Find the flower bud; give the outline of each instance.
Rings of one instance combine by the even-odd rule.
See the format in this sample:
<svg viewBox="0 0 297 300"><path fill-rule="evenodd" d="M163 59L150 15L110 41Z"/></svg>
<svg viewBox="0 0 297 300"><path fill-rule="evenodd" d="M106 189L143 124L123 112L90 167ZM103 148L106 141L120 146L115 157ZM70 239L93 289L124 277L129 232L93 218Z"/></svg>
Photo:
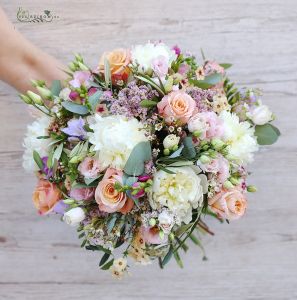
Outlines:
<svg viewBox="0 0 297 300"><path fill-rule="evenodd" d="M81 161L81 157L79 156L76 156L72 157L69 161L69 163L73 163L73 164L77 163Z"/></svg>
<svg viewBox="0 0 297 300"><path fill-rule="evenodd" d="M223 185L226 189L231 189L235 186L229 181L225 181Z"/></svg>
<svg viewBox="0 0 297 300"><path fill-rule="evenodd" d="M233 177L231 177L230 180L231 183L236 186L240 184L240 179Z"/></svg>
<svg viewBox="0 0 297 300"><path fill-rule="evenodd" d="M165 92L167 92L167 93L171 91L173 86L173 78L170 76L166 82L164 86Z"/></svg>
<svg viewBox="0 0 297 300"><path fill-rule="evenodd" d="M72 61L68 66L71 71L75 72L76 71L76 67L74 63Z"/></svg>
<svg viewBox="0 0 297 300"><path fill-rule="evenodd" d="M149 225L153 227L156 225L156 220L153 218L152 217L149 221Z"/></svg>
<svg viewBox="0 0 297 300"><path fill-rule="evenodd" d="M215 150L219 150L224 146L224 142L221 140L216 138L212 140L211 143Z"/></svg>
<svg viewBox="0 0 297 300"><path fill-rule="evenodd" d="M83 59L81 55L77 53L75 55L75 59L79 62L83 63Z"/></svg>
<svg viewBox="0 0 297 300"><path fill-rule="evenodd" d="M80 207L76 207L71 209L65 213L64 212L63 220L65 223L71 226L76 226L85 219L86 216L84 210Z"/></svg>
<svg viewBox="0 0 297 300"><path fill-rule="evenodd" d="M172 233L169 234L169 238L172 242L174 239L174 234Z"/></svg>
<svg viewBox="0 0 297 300"><path fill-rule="evenodd" d="M32 104L32 100L27 96L22 94L19 94L19 96L23 101L24 102L27 104Z"/></svg>
<svg viewBox="0 0 297 300"><path fill-rule="evenodd" d="M163 150L163 154L166 156L168 156L170 154L170 150L166 148L166 149Z"/></svg>
<svg viewBox="0 0 297 300"><path fill-rule="evenodd" d="M257 188L255 186L251 185L250 184L247 188L247 191L250 192L257 192Z"/></svg>
<svg viewBox="0 0 297 300"><path fill-rule="evenodd" d="M164 232L161 230L159 231L159 235L161 239L162 240L163 240L165 236Z"/></svg>
<svg viewBox="0 0 297 300"><path fill-rule="evenodd" d="M210 163L211 159L207 156L206 155L202 155L199 160L201 160L199 161L203 164L207 164Z"/></svg>
<svg viewBox="0 0 297 300"><path fill-rule="evenodd" d="M65 199L62 201L66 204L70 205L76 202L74 201L76 200L70 199Z"/></svg>
<svg viewBox="0 0 297 300"><path fill-rule="evenodd" d="M193 132L193 134L195 137L199 137L201 134L201 132L197 130Z"/></svg>
<svg viewBox="0 0 297 300"><path fill-rule="evenodd" d="M41 96L46 99L50 99L52 98L52 94L50 90L47 88L42 87L38 86L36 87Z"/></svg>
<svg viewBox="0 0 297 300"><path fill-rule="evenodd" d="M172 151L177 151L179 147L177 146L179 145L174 145L176 146L172 147Z"/></svg>
<svg viewBox="0 0 297 300"><path fill-rule="evenodd" d="M78 64L80 69L83 71L87 71L90 69L88 67L83 64L84 63L79 62Z"/></svg>
<svg viewBox="0 0 297 300"><path fill-rule="evenodd" d="M27 91L27 94L34 103L38 105L43 105L43 102L41 97L37 94L31 91Z"/></svg>

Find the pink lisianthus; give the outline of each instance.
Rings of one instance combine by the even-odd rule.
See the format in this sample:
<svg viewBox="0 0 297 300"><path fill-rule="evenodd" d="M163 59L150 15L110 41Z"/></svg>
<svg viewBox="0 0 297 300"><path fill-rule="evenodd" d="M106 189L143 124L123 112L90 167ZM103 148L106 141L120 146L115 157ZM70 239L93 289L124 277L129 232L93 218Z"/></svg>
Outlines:
<svg viewBox="0 0 297 300"><path fill-rule="evenodd" d="M142 226L140 229L141 234L145 242L149 244L163 244L167 242L168 238L166 234L162 240L159 234L160 230L157 226L153 227L148 227Z"/></svg>
<svg viewBox="0 0 297 300"><path fill-rule="evenodd" d="M199 166L201 167L203 171L216 174L219 182L223 184L229 177L230 176L229 171L229 164L228 160L224 158L221 154L218 154L218 157L214 159L212 159L210 163L201 165Z"/></svg>
<svg viewBox="0 0 297 300"><path fill-rule="evenodd" d="M196 131L200 133L199 138L203 140L209 140L213 138L221 138L224 132L222 120L220 120L216 113L212 112L200 112L191 117L188 122L188 128L190 132L194 132Z"/></svg>
<svg viewBox="0 0 297 300"><path fill-rule="evenodd" d="M71 189L69 195L72 198L79 201L86 200L86 201L92 199L94 196L95 192L95 188L77 188L75 189Z"/></svg>
<svg viewBox="0 0 297 300"><path fill-rule="evenodd" d="M100 210L104 212L110 213L117 212L121 212L124 214L129 212L134 206L134 202L127 196L125 192L116 191L115 184L117 182L121 184L123 183L123 172L112 168L108 168L103 178L98 185L95 192L95 198Z"/></svg>
<svg viewBox="0 0 297 300"><path fill-rule="evenodd" d="M73 73L73 80L69 81L69 83L72 87L76 88L80 88L82 85L89 86L89 81L91 80L92 76L90 72L88 71L77 71Z"/></svg>
<svg viewBox="0 0 297 300"><path fill-rule="evenodd" d="M79 171L84 177L89 178L96 178L98 175L102 170L102 169L99 162L95 159L91 157L87 157L79 164L78 169Z"/></svg>
<svg viewBox="0 0 297 300"><path fill-rule="evenodd" d="M185 124L194 113L196 108L196 103L191 96L186 93L182 91L174 91L169 94L163 97L161 101L157 105L159 114L165 118L166 123L170 124L177 120L181 124Z"/></svg>
<svg viewBox="0 0 297 300"><path fill-rule="evenodd" d="M152 60L152 66L153 70L156 74L156 75L160 77L164 77L168 72L168 68L169 68L167 60L165 56L160 55Z"/></svg>
<svg viewBox="0 0 297 300"><path fill-rule="evenodd" d="M232 220L238 219L243 216L246 210L247 206L247 201L240 188L238 187L228 190L224 189L219 193L212 198L208 200L208 204L211 210L216 213L221 217L225 219Z"/></svg>

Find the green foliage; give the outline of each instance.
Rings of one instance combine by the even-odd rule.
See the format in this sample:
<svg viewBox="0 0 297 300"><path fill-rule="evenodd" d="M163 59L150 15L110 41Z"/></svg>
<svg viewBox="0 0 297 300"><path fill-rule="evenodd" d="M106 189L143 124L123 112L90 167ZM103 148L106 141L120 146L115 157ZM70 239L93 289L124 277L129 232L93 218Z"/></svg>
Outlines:
<svg viewBox="0 0 297 300"><path fill-rule="evenodd" d="M231 82L230 81L227 77L224 82L224 90L226 94L226 96L230 105L234 105L236 103L240 100L240 94L238 89L234 86L235 84Z"/></svg>
<svg viewBox="0 0 297 300"><path fill-rule="evenodd" d="M201 88L202 89L208 89L213 86L219 83L223 80L223 76L222 75L218 73L215 73L208 76L206 76L204 80L198 80L190 79L189 82L197 87Z"/></svg>
<svg viewBox="0 0 297 300"><path fill-rule="evenodd" d="M220 66L224 68L225 70L233 66L231 65L233 64L227 63L220 63Z"/></svg>
<svg viewBox="0 0 297 300"><path fill-rule="evenodd" d="M107 89L111 83L111 74L109 61L105 58L104 63L104 74L106 86Z"/></svg>
<svg viewBox="0 0 297 300"><path fill-rule="evenodd" d="M78 104L73 102L68 101L64 101L63 103L62 101L62 105L66 110L75 114L81 115L85 115L89 113L89 111L87 107L83 105Z"/></svg>
<svg viewBox="0 0 297 300"><path fill-rule="evenodd" d="M147 160L148 162L151 158L151 146L149 142L139 142L133 149L126 164L124 168L125 173L132 176L138 176L144 173L145 167L144 165Z"/></svg>
<svg viewBox="0 0 297 300"><path fill-rule="evenodd" d="M146 108L151 108L156 106L157 104L157 102L152 100L150 100L144 99L146 100L142 100L140 103L140 106Z"/></svg>
<svg viewBox="0 0 297 300"><path fill-rule="evenodd" d="M100 102L100 97L102 96L103 92L100 90L97 91L92 95L88 98L88 101L93 111L94 111L96 107Z"/></svg>
<svg viewBox="0 0 297 300"><path fill-rule="evenodd" d="M34 150L33 153L33 158L35 162L39 168L40 169L44 168L43 167L43 163L41 158L38 152Z"/></svg>
<svg viewBox="0 0 297 300"><path fill-rule="evenodd" d="M50 88L52 95L57 96L59 96L60 90L61 92L62 88L60 80L54 80L52 83L51 90Z"/></svg>
<svg viewBox="0 0 297 300"><path fill-rule="evenodd" d="M196 155L196 151L193 143L192 138L191 136L186 136L188 137L184 138L183 143L184 147L181 152L184 157L188 159L193 159Z"/></svg>
<svg viewBox="0 0 297 300"><path fill-rule="evenodd" d="M258 144L263 145L270 145L276 142L279 136L280 136L280 132L276 127L269 123L268 123L264 125L256 125L255 130L255 135L257 136L257 140Z"/></svg>

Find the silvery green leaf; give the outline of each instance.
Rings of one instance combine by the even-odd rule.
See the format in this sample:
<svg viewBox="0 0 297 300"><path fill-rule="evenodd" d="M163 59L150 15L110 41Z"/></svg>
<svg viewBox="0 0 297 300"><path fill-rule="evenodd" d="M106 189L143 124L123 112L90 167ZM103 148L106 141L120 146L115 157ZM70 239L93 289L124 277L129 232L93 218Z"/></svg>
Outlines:
<svg viewBox="0 0 297 300"><path fill-rule="evenodd" d="M79 152L82 146L82 142L79 142L71 151L69 157L70 155L70 159L71 158L77 155Z"/></svg>
<svg viewBox="0 0 297 300"><path fill-rule="evenodd" d="M60 158L63 150L63 146L64 146L62 142L55 150L53 156L53 160L57 159L55 160L59 161Z"/></svg>
<svg viewBox="0 0 297 300"><path fill-rule="evenodd" d="M196 151L193 143L192 138L191 136L187 136L183 141L184 148L182 150L182 155L188 159L191 159L195 157L196 155Z"/></svg>
<svg viewBox="0 0 297 300"><path fill-rule="evenodd" d="M184 147L184 145L182 145L178 148L180 149L178 149L169 156L169 158L176 158L176 157L180 156L181 153Z"/></svg>
<svg viewBox="0 0 297 300"><path fill-rule="evenodd" d="M111 82L111 77L110 66L109 62L105 57L104 62L104 75L105 79L106 87L109 87L109 85Z"/></svg>
<svg viewBox="0 0 297 300"><path fill-rule="evenodd" d="M127 176L125 173L124 178L123 182L124 184L125 185L132 186L136 181L137 183L138 178L134 176Z"/></svg>
<svg viewBox="0 0 297 300"><path fill-rule="evenodd" d="M268 123L264 125L257 125L255 128L255 136L257 137L257 141L259 145L270 145L276 142L280 134L280 131L275 127L269 123Z"/></svg>
<svg viewBox="0 0 297 300"><path fill-rule="evenodd" d="M33 158L35 162L39 168L40 169L44 168L43 167L43 163L41 158L37 151L34 150L33 153Z"/></svg>
<svg viewBox="0 0 297 300"><path fill-rule="evenodd" d="M102 96L103 92L100 90L97 91L92 95L88 98L88 101L91 106L93 111L94 111L96 107L100 102L100 97Z"/></svg>
<svg viewBox="0 0 297 300"><path fill-rule="evenodd" d="M150 142L139 142L133 149L124 168L125 173L129 175L136 176L143 174L145 169L145 165L144 167L145 162L150 160L151 158L151 147Z"/></svg>
<svg viewBox="0 0 297 300"><path fill-rule="evenodd" d="M88 108L86 106L82 105L72 102L68 101L65 101L61 103L64 108L70 112L80 115L85 115L89 113Z"/></svg>
<svg viewBox="0 0 297 300"><path fill-rule="evenodd" d="M60 80L53 80L51 88L51 93L55 96L59 96L59 94L62 88Z"/></svg>

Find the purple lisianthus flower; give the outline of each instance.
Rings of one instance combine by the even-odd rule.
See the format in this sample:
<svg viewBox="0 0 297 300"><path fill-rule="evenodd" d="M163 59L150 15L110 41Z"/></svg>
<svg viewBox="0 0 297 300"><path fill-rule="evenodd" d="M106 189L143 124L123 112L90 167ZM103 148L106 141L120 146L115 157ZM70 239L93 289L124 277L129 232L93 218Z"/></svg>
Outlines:
<svg viewBox="0 0 297 300"><path fill-rule="evenodd" d="M64 215L65 211L69 208L69 205L64 203L64 202L65 201L61 200L57 202L53 208L53 212L58 213L56 214Z"/></svg>
<svg viewBox="0 0 297 300"><path fill-rule="evenodd" d="M87 137L87 133L84 128L85 122L83 118L81 117L78 119L72 119L67 122L68 127L62 129L61 131L72 137L79 138L77 139L83 140Z"/></svg>
<svg viewBox="0 0 297 300"><path fill-rule="evenodd" d="M89 81L91 80L92 76L90 72L88 71L77 71L73 73L73 80L69 81L69 83L72 87L76 88L80 88L81 86L82 85L89 86Z"/></svg>
<svg viewBox="0 0 297 300"><path fill-rule="evenodd" d="M50 167L49 169L47 165L48 157L46 156L42 158L43 168L42 166L42 171L46 176L47 180L48 179L53 176L53 171Z"/></svg>

